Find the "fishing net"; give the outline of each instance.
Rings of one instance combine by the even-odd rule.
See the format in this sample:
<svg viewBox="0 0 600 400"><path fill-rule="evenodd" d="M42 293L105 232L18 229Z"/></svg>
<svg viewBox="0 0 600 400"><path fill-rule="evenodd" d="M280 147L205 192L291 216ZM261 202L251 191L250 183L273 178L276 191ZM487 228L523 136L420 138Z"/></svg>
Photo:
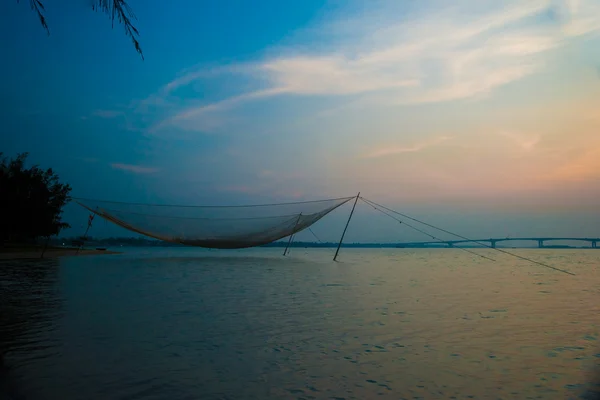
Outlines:
<svg viewBox="0 0 600 400"><path fill-rule="evenodd" d="M307 228L338 207L349 201L352 197L303 202L245 206L181 206L140 204L78 199L74 199L78 204L109 221L128 230L160 240L194 246L219 249L235 249L261 246L294 234Z"/></svg>

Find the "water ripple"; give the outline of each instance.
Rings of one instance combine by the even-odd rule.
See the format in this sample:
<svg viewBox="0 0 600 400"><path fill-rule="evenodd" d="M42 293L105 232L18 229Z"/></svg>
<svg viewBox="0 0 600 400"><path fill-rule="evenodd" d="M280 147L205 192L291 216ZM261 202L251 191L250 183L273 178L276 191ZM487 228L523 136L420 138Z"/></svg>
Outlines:
<svg viewBox="0 0 600 400"><path fill-rule="evenodd" d="M530 251L527 256L560 260L578 276L564 276L510 259L489 264L451 250L396 251L344 250L344 263L332 263L328 251L297 251L283 259L277 250L257 250L232 254L152 249L136 254L0 264L0 353L5 361L0 368L0 393L9 391L17 400L76 399L104 400L197 399L281 399L450 398L564 398L591 395L596 364L600 359L597 293L600 288L600 276L594 263L598 252Z"/></svg>

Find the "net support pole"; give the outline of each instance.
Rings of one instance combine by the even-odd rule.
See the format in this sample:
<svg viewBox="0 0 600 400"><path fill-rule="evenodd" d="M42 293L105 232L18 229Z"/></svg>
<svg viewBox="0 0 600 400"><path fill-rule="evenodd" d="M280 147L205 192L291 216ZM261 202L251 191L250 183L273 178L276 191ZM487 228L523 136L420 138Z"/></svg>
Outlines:
<svg viewBox="0 0 600 400"><path fill-rule="evenodd" d="M44 258L44 255L47 249L50 238L50 236L47 236L44 245L40 258Z"/></svg>
<svg viewBox="0 0 600 400"><path fill-rule="evenodd" d="M302 213L300 213L296 222L293 229L292 234L291 234L285 249L283 255L284 256L286 256L287 253L292 241L295 234L295 231L298 225L302 215Z"/></svg>
<svg viewBox="0 0 600 400"><path fill-rule="evenodd" d="M347 229L354 212L358 199L360 196L360 192L359 192L356 197L350 214L344 229L341 237L335 254L333 260L336 261L339 252L345 235Z"/></svg>
<svg viewBox="0 0 600 400"><path fill-rule="evenodd" d="M283 256L286 256L289 252L289 248L293 240L294 236L294 234L293 233L290 237L285 249L284 250Z"/></svg>
<svg viewBox="0 0 600 400"><path fill-rule="evenodd" d="M86 229L83 236L84 239L87 239L87 236L88 232L92 225L92 222L96 214L97 208L96 209L93 213L89 215L88 220L87 228ZM81 250L82 244L80 243L77 250L76 254L79 254L80 250Z"/></svg>

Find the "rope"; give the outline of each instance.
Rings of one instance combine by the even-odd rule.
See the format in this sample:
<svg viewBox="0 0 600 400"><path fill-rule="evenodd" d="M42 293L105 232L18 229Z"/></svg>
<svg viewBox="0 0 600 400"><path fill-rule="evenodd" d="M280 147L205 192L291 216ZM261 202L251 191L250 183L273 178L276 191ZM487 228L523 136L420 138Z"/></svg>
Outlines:
<svg viewBox="0 0 600 400"><path fill-rule="evenodd" d="M130 211L124 211L113 209L102 209L108 214L123 214L154 218L170 219L185 220L195 220L218 221L227 221L250 220L256 220L279 219L297 217L297 214L279 215L272 216L254 217L223 218L194 217L190 216L161 215L154 214L142 213ZM100 214L97 211L96 214Z"/></svg>
<svg viewBox="0 0 600 400"><path fill-rule="evenodd" d="M361 197L365 201L382 208L390 212L403 217L424 225L440 231L462 239L471 242L479 244L483 246L517 258L526 261L557 271L574 276L575 274L569 271L555 267L549 265L532 259L515 254L505 250L493 247L483 242L476 241L463 236L435 226L425 222L401 213L369 200Z"/></svg>
<svg viewBox="0 0 600 400"><path fill-rule="evenodd" d="M445 241L434 236L399 219L393 216L372 204L368 199L361 198L361 200L372 207L376 210L382 213L404 225L429 237L441 243L445 243ZM455 248L480 257L495 262L496 260L486 256L477 253L468 249L460 247L455 247Z"/></svg>
<svg viewBox="0 0 600 400"><path fill-rule="evenodd" d="M319 243L323 243L310 227L308 227L309 232L316 238Z"/></svg>
<svg viewBox="0 0 600 400"><path fill-rule="evenodd" d="M327 246L327 243L322 241L314 232L310 227L307 227L308 231L312 234L319 243L326 245L322 248L326 249L332 253L335 251L334 248Z"/></svg>
<svg viewBox="0 0 600 400"><path fill-rule="evenodd" d="M70 199L78 201L87 202L101 203L116 204L138 206L163 207L184 208L242 208L265 207L280 206L291 205L306 204L328 202L343 201L343 204L348 201L355 198L356 196L346 197L329 199L281 203L261 204L249 205L225 205L221 206L217 205L207 205L203 206L199 205L178 205L162 204L140 203L133 203L114 201L99 200L86 198L74 197L70 197Z"/></svg>

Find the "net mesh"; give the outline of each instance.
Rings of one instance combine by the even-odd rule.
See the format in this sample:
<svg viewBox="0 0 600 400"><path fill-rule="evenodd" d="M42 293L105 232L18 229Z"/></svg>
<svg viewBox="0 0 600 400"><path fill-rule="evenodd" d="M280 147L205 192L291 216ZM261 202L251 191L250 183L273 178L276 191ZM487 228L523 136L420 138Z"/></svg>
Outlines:
<svg viewBox="0 0 600 400"><path fill-rule="evenodd" d="M306 229L329 213L355 197L342 198L304 202L243 206L178 206L126 203L81 199L74 200L81 206L115 224L131 231L160 240L194 246L219 249L235 249L262 246Z"/></svg>

